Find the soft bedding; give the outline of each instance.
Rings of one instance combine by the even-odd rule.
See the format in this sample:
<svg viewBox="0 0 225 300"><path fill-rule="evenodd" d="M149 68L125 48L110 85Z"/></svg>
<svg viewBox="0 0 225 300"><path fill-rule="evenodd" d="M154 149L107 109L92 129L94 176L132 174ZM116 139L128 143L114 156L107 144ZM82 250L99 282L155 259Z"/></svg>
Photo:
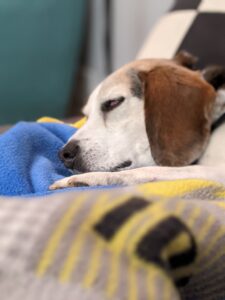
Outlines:
<svg viewBox="0 0 225 300"><path fill-rule="evenodd" d="M19 195L37 195L50 193L48 187L56 180L71 174L69 170L64 167L63 163L59 160L58 153L59 149L63 146L71 135L76 131L76 127L55 122L51 122L47 119L42 119L49 122L35 122L31 123L27 122L21 122L17 124L5 133L0 136L0 195L8 195L12 196Z"/></svg>
<svg viewBox="0 0 225 300"><path fill-rule="evenodd" d="M51 299L60 300L105 300L109 299L122 300L176 300L180 299L211 300L225 299L225 187L215 182L192 179L163 182L153 182L133 187L86 191L77 189L49 195L48 188L49 182L69 174L57 157L57 151L76 129L64 124L46 123L21 123L0 137L1 156L0 161L0 194L18 196L11 198L0 197L0 291L1 299L18 300L47 300ZM39 194L34 201L29 201Z"/></svg>
<svg viewBox="0 0 225 300"><path fill-rule="evenodd" d="M171 300L186 299L204 300L225 299L225 188L213 182L197 180L183 180L181 181L145 184L134 188L128 188L100 191L69 192L38 198L34 201L21 198L0 199L0 246L0 291L1 299L20 300L52 300L105 300L110 299L127 300L167 299Z"/></svg>

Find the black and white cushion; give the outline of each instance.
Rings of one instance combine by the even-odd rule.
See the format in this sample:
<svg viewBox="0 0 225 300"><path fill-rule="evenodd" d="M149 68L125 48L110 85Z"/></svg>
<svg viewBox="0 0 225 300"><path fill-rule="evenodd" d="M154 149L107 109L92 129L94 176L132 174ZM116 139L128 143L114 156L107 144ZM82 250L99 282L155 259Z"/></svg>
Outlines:
<svg viewBox="0 0 225 300"><path fill-rule="evenodd" d="M186 50L199 57L198 67L201 68L210 64L214 64L225 65L225 0L177 0L171 12L170 12L161 18L155 28L151 33L146 43L140 52L137 58L144 58L148 57L157 58L171 58L180 50Z"/></svg>

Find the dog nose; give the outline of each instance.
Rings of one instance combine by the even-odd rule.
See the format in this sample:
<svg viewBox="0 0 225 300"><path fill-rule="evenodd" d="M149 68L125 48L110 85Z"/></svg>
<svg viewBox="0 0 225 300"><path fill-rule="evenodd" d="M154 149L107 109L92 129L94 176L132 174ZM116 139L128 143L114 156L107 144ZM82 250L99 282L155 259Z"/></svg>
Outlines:
<svg viewBox="0 0 225 300"><path fill-rule="evenodd" d="M64 162L65 166L69 168L73 166L73 164L74 160L80 151L79 141L70 141L59 151L59 155L60 159Z"/></svg>

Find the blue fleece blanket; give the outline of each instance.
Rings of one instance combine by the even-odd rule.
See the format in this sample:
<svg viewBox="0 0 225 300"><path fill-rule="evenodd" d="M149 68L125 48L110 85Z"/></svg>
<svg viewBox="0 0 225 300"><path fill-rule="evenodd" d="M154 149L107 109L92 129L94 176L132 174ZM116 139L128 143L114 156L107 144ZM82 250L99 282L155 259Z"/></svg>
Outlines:
<svg viewBox="0 0 225 300"><path fill-rule="evenodd" d="M74 127L62 124L50 123L33 123L21 122L0 136L0 195L38 195L50 193L48 190L49 185L53 183L54 181L63 177L71 175L70 171L66 169L59 159L58 156L58 151L76 130Z"/></svg>

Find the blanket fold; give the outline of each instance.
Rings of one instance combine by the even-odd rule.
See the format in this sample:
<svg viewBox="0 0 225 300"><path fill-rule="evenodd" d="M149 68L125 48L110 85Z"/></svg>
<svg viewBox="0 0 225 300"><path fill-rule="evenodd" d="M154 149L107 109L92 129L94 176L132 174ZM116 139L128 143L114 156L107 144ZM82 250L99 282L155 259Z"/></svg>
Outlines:
<svg viewBox="0 0 225 300"><path fill-rule="evenodd" d="M49 193L48 188L54 181L71 174L69 170L67 170L58 158L58 151L76 130L76 128L64 124L50 123L33 123L21 122L0 136L0 195L24 195L33 194L37 195Z"/></svg>

